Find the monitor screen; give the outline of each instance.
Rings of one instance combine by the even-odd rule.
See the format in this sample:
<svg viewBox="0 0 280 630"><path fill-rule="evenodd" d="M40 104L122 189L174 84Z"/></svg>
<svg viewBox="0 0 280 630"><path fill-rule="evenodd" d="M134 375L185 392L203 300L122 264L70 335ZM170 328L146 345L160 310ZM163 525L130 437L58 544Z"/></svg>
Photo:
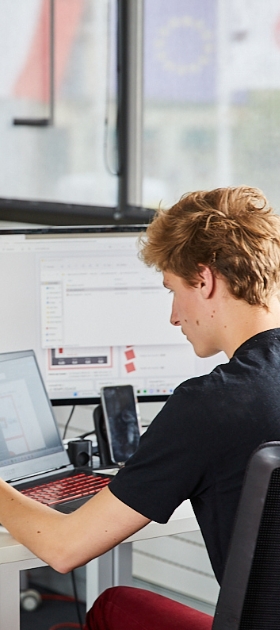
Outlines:
<svg viewBox="0 0 280 630"><path fill-rule="evenodd" d="M180 329L170 324L171 296L162 285L162 274L148 267L138 259L138 234L145 229L143 225L126 226L0 229L0 352L7 352L34 349L49 396L54 405L100 403L100 388L104 386L129 384L133 386L139 402L166 400L180 382L192 376L202 374L221 361L221 357L215 357L213 361L198 359Z"/></svg>

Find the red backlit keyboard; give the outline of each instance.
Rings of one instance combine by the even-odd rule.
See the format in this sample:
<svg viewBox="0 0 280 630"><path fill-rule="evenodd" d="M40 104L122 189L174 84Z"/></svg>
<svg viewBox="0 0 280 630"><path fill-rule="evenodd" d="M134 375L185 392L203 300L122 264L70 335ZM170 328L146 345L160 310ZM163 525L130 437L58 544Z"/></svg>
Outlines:
<svg viewBox="0 0 280 630"><path fill-rule="evenodd" d="M82 473L78 473L74 475L66 478L50 481L34 487L21 490L22 494L30 497L40 502L49 506L53 506L68 501L81 498L85 496L92 496L99 492L103 488L110 482L110 477L93 476Z"/></svg>

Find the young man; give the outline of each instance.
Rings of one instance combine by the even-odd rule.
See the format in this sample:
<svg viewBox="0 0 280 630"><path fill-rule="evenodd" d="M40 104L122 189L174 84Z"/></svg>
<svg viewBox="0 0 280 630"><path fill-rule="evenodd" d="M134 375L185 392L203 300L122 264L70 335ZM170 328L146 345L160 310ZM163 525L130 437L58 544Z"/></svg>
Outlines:
<svg viewBox="0 0 280 630"><path fill-rule="evenodd" d="M200 526L217 580L221 582L233 523L247 462L252 452L261 442L280 439L280 305L278 299L280 280L280 219L269 206L260 190L246 187L190 193L167 211L159 211L141 241L141 256L145 263L154 266L163 273L163 283L173 294L171 320L191 342L198 356L207 357L224 350L230 361L214 369L210 374L186 381L177 388L141 439L139 448L107 488L74 513L63 515L23 496L4 482L0 481L0 522L21 542L58 571L66 572L105 552L151 521L166 522L176 507L185 499L190 498ZM104 630L156 630L210 630L212 623L211 617L157 595L133 588L118 587L107 591L100 596L87 616L85 629Z"/></svg>

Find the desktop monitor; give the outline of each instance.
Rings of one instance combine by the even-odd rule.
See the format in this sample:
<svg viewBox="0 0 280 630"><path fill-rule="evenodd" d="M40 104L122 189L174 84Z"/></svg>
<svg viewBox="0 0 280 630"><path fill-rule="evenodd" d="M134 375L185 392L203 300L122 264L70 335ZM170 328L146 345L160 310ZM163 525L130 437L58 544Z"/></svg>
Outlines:
<svg viewBox="0 0 280 630"><path fill-rule="evenodd" d="M139 260L137 245L139 234L146 228L141 225L32 228L0 229L0 352L7 352L34 349L52 405L95 404L100 402L100 387L110 385L132 384L139 402L164 401L183 380L206 372L220 361L218 356L211 361L196 358L190 343L183 336L180 329L170 325L171 297L162 284L162 275Z"/></svg>

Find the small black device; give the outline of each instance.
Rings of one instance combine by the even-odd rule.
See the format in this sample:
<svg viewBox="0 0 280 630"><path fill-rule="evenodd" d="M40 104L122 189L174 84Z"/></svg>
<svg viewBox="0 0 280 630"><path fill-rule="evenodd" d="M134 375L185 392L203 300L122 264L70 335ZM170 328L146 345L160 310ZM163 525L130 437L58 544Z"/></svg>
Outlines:
<svg viewBox="0 0 280 630"><path fill-rule="evenodd" d="M140 422L136 399L132 385L121 385L117 386L106 386L100 389L101 402L105 424L111 460L118 465L125 463L136 450L138 446L140 437Z"/></svg>
<svg viewBox="0 0 280 630"><path fill-rule="evenodd" d="M79 439L81 440L73 440L68 442L68 454L70 461L75 467L80 468L87 468L92 469L92 440Z"/></svg>

